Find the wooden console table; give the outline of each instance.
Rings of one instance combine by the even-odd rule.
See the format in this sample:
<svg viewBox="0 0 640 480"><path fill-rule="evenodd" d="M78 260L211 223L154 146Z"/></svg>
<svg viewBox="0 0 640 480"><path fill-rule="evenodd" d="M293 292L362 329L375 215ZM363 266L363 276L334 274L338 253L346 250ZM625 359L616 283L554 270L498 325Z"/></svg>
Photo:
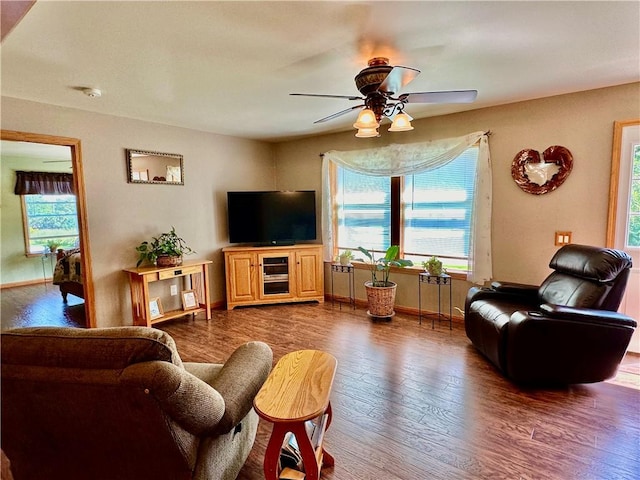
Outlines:
<svg viewBox="0 0 640 480"><path fill-rule="evenodd" d="M319 480L322 465L330 466L334 465L334 459L323 447L324 433L331 423L332 413L329 399L337 365L335 357L327 353L313 350L302 350L287 354L279 360L254 400L254 407L259 416L265 420L273 423L273 430L265 452L264 469L265 480L276 480L287 474L286 469L281 473L278 466L282 444L287 433L291 431L295 436L304 466L304 475L299 477L308 480ZM317 444L313 444L305 425L307 421L314 421L321 430L317 438Z"/></svg>
<svg viewBox="0 0 640 480"><path fill-rule="evenodd" d="M143 267L123 270L129 275L134 326L147 326L186 315L205 312L207 320L211 320L211 315L209 281L209 275L208 266L213 262L208 260L200 261L185 261L182 265L175 267ZM173 279L180 277L188 278L189 288L195 291L198 299L198 306L187 310L182 309L167 311L160 317L153 319L150 310L149 284L152 282Z"/></svg>

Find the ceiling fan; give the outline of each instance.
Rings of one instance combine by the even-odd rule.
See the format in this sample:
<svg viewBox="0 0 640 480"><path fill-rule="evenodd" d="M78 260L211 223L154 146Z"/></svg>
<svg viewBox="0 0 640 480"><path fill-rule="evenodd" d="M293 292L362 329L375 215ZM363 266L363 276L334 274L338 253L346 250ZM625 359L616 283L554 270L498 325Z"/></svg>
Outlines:
<svg viewBox="0 0 640 480"><path fill-rule="evenodd" d="M399 94L401 88L408 84L420 74L419 70L409 67L389 65L389 59L385 57L376 57L368 60L368 66L359 72L355 77L356 86L363 96L354 96L293 93L289 95L331 98L340 98L355 101L363 101L364 103L348 108L318 120L313 123L322 123L336 118L357 109L362 109L354 126L359 130L356 136L361 137L367 137L380 136L377 130L383 117L391 118L393 122L390 131L404 131L413 129L410 123L411 117L404 112L404 108L407 103L472 103L476 98L477 90L461 90L407 93Z"/></svg>

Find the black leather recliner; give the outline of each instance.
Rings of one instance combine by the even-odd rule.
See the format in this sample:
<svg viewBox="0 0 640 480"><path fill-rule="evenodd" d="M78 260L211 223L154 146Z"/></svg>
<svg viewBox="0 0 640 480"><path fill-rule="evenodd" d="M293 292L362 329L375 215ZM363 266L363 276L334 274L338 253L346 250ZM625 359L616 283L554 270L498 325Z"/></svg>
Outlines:
<svg viewBox="0 0 640 480"><path fill-rule="evenodd" d="M616 312L622 299L632 265L631 258L625 252L607 248L570 244L558 250L548 266L554 270L539 287L513 283L493 282L490 288L471 287L465 301L465 331L472 344L509 378L517 383L536 384L566 384L599 382L614 376L625 353L637 324L634 319Z"/></svg>

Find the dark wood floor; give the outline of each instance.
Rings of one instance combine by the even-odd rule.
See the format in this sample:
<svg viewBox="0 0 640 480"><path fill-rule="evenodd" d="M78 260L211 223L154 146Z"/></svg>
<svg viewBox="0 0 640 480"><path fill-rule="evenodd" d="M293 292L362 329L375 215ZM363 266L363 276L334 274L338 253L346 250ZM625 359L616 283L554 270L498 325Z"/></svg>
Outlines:
<svg viewBox="0 0 640 480"><path fill-rule="evenodd" d="M252 340L263 340L273 348L275 361L288 352L300 349L328 350L339 360L332 396L334 420L326 435L326 447L337 459L333 468L323 470L323 480L519 479L640 479L640 392L639 357L628 357L616 378L599 384L571 386L554 390L523 389L507 381L468 343L462 325L455 323L452 332L445 323L432 330L430 322L419 325L416 316L397 314L391 322L372 322L361 308L355 311L325 303L237 309L231 312L215 311L212 321L179 319L158 325L173 336L184 361L223 362L239 344ZM254 447L238 479L262 479L262 461L271 426L261 421ZM3 313L3 327L10 325ZM2 291L3 311L6 291Z"/></svg>
<svg viewBox="0 0 640 480"><path fill-rule="evenodd" d="M70 293L67 297L68 303L64 303L58 287L49 283L44 283L22 287L8 288L0 290L1 302L0 316L2 329L17 327L24 327L44 325L50 325L76 327L85 327L84 301Z"/></svg>

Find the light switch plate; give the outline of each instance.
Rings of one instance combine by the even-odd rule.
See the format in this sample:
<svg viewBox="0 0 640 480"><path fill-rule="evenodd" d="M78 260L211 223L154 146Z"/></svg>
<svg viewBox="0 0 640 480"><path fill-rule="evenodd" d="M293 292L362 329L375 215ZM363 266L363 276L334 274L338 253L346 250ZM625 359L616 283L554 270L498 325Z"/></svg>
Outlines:
<svg viewBox="0 0 640 480"><path fill-rule="evenodd" d="M174 296L178 294L178 289L177 285L172 285L171 284L170 289L171 296Z"/></svg>
<svg viewBox="0 0 640 480"><path fill-rule="evenodd" d="M555 234L555 245L558 246L562 246L571 243L571 240L572 232L568 231L556 231Z"/></svg>

